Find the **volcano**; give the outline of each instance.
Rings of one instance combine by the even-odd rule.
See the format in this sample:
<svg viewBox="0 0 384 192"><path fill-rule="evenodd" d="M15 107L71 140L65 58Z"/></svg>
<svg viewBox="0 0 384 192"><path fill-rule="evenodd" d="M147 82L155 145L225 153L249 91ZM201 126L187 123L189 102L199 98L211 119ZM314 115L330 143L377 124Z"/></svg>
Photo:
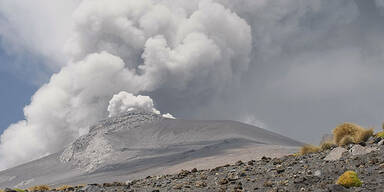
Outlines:
<svg viewBox="0 0 384 192"><path fill-rule="evenodd" d="M43 184L49 184L53 185L66 184L97 183L117 181L124 181L149 175L169 174L184 169L196 168L201 169L211 168L228 163L233 163L239 160L259 159L263 156L277 157L296 152L302 143L281 135L250 125L234 121L224 120L194 120L168 119L154 113L143 111L132 111L118 116L105 119L89 127L89 133L78 138L72 143L56 153L44 157L22 165L0 172L0 188L13 187L24 188L32 185Z"/></svg>

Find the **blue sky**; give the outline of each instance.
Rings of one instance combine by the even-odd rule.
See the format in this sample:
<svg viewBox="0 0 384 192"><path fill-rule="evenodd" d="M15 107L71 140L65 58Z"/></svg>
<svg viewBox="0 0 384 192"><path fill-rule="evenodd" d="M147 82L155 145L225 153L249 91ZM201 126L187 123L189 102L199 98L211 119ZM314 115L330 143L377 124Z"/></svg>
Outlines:
<svg viewBox="0 0 384 192"><path fill-rule="evenodd" d="M21 58L14 55L8 55L4 50L2 46L0 46L0 99L0 133L2 133L11 123L15 123L20 120L24 118L23 111L23 107L30 102L31 97L37 89L39 85L35 82L31 81L27 74L28 69L22 70L18 70L19 67L26 67L31 65L24 65L30 62L38 62L37 60L31 59Z"/></svg>

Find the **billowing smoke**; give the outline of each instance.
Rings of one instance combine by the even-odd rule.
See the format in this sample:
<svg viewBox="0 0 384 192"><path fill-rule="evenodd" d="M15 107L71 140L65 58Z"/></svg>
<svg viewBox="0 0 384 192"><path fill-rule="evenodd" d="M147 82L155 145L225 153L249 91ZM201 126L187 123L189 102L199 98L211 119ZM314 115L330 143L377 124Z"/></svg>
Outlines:
<svg viewBox="0 0 384 192"><path fill-rule="evenodd" d="M170 88L175 89L175 93L190 90L204 99L209 99L212 95L220 92L246 69L249 63L249 57L251 50L251 35L249 25L241 18L221 4L205 0L173 6L165 2L126 0L86 0L81 2L73 14L74 20L74 31L65 47L72 60L56 74L52 76L49 82L41 87L32 98L31 104L25 107L24 111L26 119L10 126L1 137L0 154L0 166L7 167L44 155L55 152L84 132L90 124L109 115L112 116L136 106L150 108L159 113L154 107L152 100L148 97L140 96L136 97L132 95L142 92L151 92L164 88ZM165 117L174 118L169 113Z"/></svg>
<svg viewBox="0 0 384 192"><path fill-rule="evenodd" d="M45 57L53 57L48 67L61 68L33 96L30 104L24 108L25 119L10 126L1 137L0 152L0 168L6 168L57 151L87 130L89 125L99 120L140 106L146 109L170 113L182 118L213 119L234 119L269 128L287 135L308 141L316 140L320 134L329 132L338 122L351 121L364 124L381 121L384 105L380 71L384 71L384 43L381 35L384 30L382 0L353 1L349 0L236 0L96 0L70 1L58 0L65 10L57 13L60 17L46 16L47 11L40 11L41 15L26 18L37 18L32 21L20 19L25 11L17 7L45 8L36 6L43 3L47 10L55 10L53 4L45 0L33 1L38 5L24 5L12 0L2 0L0 4L0 24L9 28L0 28L0 34L6 44L26 48ZM31 39L21 46L18 39ZM37 31L44 22L43 32ZM30 35L28 31L29 26L33 26ZM19 50L7 45L15 52ZM163 115L172 118L170 114Z"/></svg>
<svg viewBox="0 0 384 192"><path fill-rule="evenodd" d="M141 95L135 96L133 94L123 91L113 96L111 100L110 99L108 108L109 116L110 117L117 116L117 115L137 110L142 110L154 113L160 115L160 111L155 108L154 109L154 104L152 99L150 97ZM173 115L172 115L168 113L167 114L163 114L162 116L166 118L170 118L174 119Z"/></svg>

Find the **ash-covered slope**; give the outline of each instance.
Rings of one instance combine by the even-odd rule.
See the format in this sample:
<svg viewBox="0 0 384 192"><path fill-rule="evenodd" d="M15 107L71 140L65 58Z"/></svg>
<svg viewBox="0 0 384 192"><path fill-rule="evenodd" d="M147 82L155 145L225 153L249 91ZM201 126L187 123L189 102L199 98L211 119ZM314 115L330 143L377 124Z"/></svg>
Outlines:
<svg viewBox="0 0 384 192"><path fill-rule="evenodd" d="M59 184L64 183L69 184L114 181L120 181L152 174L162 174L171 172L189 165L206 167L218 165L226 161L235 160L245 154L254 157L265 155L277 156L297 150L297 146L301 145L302 143L266 130L249 125L233 121L207 121L168 119L155 114L143 111L135 111L111 118L106 119L91 127L89 133L79 138L61 151L38 160L10 169L0 172L0 187L25 187L37 184Z"/></svg>

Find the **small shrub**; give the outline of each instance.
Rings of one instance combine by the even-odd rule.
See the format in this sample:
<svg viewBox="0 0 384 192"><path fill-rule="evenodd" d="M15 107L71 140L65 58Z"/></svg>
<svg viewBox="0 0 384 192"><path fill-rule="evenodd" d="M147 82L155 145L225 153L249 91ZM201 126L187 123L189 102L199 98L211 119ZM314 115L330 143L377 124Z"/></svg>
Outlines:
<svg viewBox="0 0 384 192"><path fill-rule="evenodd" d="M321 151L321 148L317 146L311 145L305 145L301 147L300 154L302 155L310 153L318 152Z"/></svg>
<svg viewBox="0 0 384 192"><path fill-rule="evenodd" d="M14 190L18 192L25 192L25 190L16 188Z"/></svg>
<svg viewBox="0 0 384 192"><path fill-rule="evenodd" d="M36 186L35 186L28 188L28 191L32 192L41 191L47 191L51 189L48 185L38 185Z"/></svg>
<svg viewBox="0 0 384 192"><path fill-rule="evenodd" d="M356 172L352 171L347 171L339 177L336 183L337 184L341 185L345 187L359 187L363 184L362 183L358 177Z"/></svg>
<svg viewBox="0 0 384 192"><path fill-rule="evenodd" d="M351 123L343 123L335 128L333 131L334 139L334 143L340 146L345 145L343 144L351 142L354 143L358 143L367 141L373 134L373 129L369 129L369 130L363 128L358 125ZM342 139L346 137L350 137L345 139ZM344 142L341 141L343 140Z"/></svg>
<svg viewBox="0 0 384 192"><path fill-rule="evenodd" d="M373 137L374 130L372 129L366 129L366 130L359 132L358 132L357 136L356 143L366 142L372 135Z"/></svg>
<svg viewBox="0 0 384 192"><path fill-rule="evenodd" d="M348 135L346 136L345 136L340 140L339 145L339 146L343 146L355 143L352 137Z"/></svg>
<svg viewBox="0 0 384 192"><path fill-rule="evenodd" d="M292 156L297 157L295 156L300 156L300 152L295 153L291 154Z"/></svg>
<svg viewBox="0 0 384 192"><path fill-rule="evenodd" d="M337 146L337 145L330 141L325 141L327 142L323 142L320 147L322 151L323 150L332 149L333 148Z"/></svg>
<svg viewBox="0 0 384 192"><path fill-rule="evenodd" d="M375 136L375 137L379 137L383 139L384 139L384 131L380 131L382 132L378 132Z"/></svg>
<svg viewBox="0 0 384 192"><path fill-rule="evenodd" d="M71 186L69 185L63 185L55 189L58 191L73 190L75 189Z"/></svg>

